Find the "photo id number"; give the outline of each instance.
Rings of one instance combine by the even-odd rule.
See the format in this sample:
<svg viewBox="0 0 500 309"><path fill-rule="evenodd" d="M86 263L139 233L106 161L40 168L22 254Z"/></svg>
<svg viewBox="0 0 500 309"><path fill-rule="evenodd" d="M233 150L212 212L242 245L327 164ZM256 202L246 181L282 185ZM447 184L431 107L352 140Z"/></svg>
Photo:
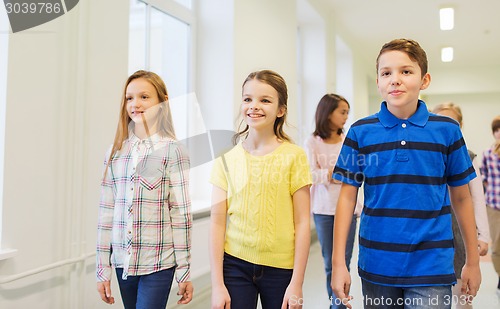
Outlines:
<svg viewBox="0 0 500 309"><path fill-rule="evenodd" d="M13 14L58 14L62 11L61 3L50 3L36 2L28 3L6 3L5 5L7 14L15 13Z"/></svg>

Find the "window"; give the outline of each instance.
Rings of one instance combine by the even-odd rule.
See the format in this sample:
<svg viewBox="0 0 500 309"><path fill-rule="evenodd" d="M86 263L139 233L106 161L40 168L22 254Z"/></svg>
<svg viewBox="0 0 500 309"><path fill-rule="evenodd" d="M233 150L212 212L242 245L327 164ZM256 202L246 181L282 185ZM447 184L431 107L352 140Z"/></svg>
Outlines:
<svg viewBox="0 0 500 309"><path fill-rule="evenodd" d="M161 76L167 86L169 94L172 111L175 116L174 120L176 133L180 140L190 135L189 129L190 121L188 110L187 98L192 86L190 82L191 54L190 49L191 45L191 26L190 21L179 19L183 16L176 16L167 7L157 8L147 1L131 0L131 6L129 28L129 75L139 69L151 70Z"/></svg>
<svg viewBox="0 0 500 309"><path fill-rule="evenodd" d="M204 124L195 94L193 92L193 78L194 24L195 19L191 0L131 0L130 5L129 38L129 63L128 70L130 74L140 69L150 70L160 75L166 84L169 95L169 101L172 111L175 131L178 139L183 140L207 132ZM202 201L208 197L201 193L200 186L208 186L208 177L204 166L191 166L191 195L193 202L193 212L209 205Z"/></svg>

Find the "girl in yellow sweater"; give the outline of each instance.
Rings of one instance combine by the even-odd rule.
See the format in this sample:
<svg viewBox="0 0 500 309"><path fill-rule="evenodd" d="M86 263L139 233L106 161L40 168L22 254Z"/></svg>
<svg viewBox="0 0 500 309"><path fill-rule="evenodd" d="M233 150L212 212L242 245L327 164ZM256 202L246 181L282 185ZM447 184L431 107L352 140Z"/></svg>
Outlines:
<svg viewBox="0 0 500 309"><path fill-rule="evenodd" d="M236 146L215 161L210 181L213 185L210 240L210 250L212 281L212 309L256 309L259 295L263 309L299 308L303 305L302 288L310 242L309 189L311 177L306 154L302 148L293 144L283 130L287 112L287 88L284 80L278 73L268 70L262 70L250 74L243 83L241 111L246 127L234 136Z"/></svg>

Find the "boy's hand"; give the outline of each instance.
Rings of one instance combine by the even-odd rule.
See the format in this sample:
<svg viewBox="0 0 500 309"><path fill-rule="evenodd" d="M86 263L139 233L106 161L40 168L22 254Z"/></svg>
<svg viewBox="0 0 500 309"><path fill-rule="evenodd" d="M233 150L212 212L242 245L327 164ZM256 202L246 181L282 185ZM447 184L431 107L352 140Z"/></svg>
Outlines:
<svg viewBox="0 0 500 309"><path fill-rule="evenodd" d="M468 295L474 297L476 296L480 286L481 280L481 275L480 271L479 264L469 265L466 263L462 270L462 282L461 293L464 295ZM469 297L470 301L470 302L473 300Z"/></svg>
<svg viewBox="0 0 500 309"><path fill-rule="evenodd" d="M181 295L181 299L176 303L179 304L187 304L192 300L193 294L194 289L191 281L187 281L182 283L178 283L178 287L179 289L177 295Z"/></svg>
<svg viewBox="0 0 500 309"><path fill-rule="evenodd" d="M351 279L350 274L345 265L341 267L332 267L332 272L331 285L333 292L337 298L339 298L342 302L347 308L352 309L352 305L348 302L354 298L349 295L351 283Z"/></svg>
<svg viewBox="0 0 500 309"><path fill-rule="evenodd" d="M97 282L97 289L100 295L101 299L105 302L109 304L114 304L114 298L112 295L110 285L110 281L106 281L102 282Z"/></svg>

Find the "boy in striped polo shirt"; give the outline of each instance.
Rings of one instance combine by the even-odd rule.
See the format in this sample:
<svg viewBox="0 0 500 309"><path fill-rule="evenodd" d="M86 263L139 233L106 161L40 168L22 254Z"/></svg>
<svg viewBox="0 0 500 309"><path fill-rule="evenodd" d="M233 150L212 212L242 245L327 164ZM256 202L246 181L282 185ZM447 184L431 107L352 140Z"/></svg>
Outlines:
<svg viewBox="0 0 500 309"><path fill-rule="evenodd" d="M397 39L383 45L377 59L377 87L383 99L380 112L353 123L347 135L332 177L343 182L338 203L334 227L334 247L332 263L332 287L335 295L346 302L347 307L351 308L349 292L351 279L345 264L345 245L359 187L364 183L365 204L360 223L358 272L362 280L364 308L451 308L452 303L468 301L477 293L481 280L476 231L472 203L467 183L476 176L458 124L450 118L429 113L426 104L418 98L419 92L429 86L431 78L427 70L427 59L425 51L413 40ZM466 262L462 274L462 297L452 300L451 287L456 282L453 266L453 238L451 226L450 197L463 235L467 254Z"/></svg>

